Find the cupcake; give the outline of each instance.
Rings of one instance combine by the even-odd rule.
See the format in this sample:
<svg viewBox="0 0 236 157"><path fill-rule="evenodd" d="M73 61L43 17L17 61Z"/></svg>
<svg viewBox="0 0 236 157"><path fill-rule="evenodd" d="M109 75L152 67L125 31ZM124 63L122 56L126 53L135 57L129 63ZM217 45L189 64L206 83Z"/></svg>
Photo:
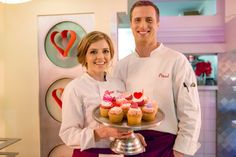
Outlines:
<svg viewBox="0 0 236 157"><path fill-rule="evenodd" d="M142 92L135 92L133 93L133 97L132 101L135 103L137 103L139 107L143 106L145 103L143 94L143 90Z"/></svg>
<svg viewBox="0 0 236 157"><path fill-rule="evenodd" d="M127 116L128 125L136 125L141 124L142 116L142 112L140 108L139 108L137 103L132 103L128 111Z"/></svg>
<svg viewBox="0 0 236 157"><path fill-rule="evenodd" d="M122 108L124 115L124 117L126 120L128 111L130 108L131 104L127 101L125 102L123 102L120 107Z"/></svg>
<svg viewBox="0 0 236 157"><path fill-rule="evenodd" d="M121 97L116 98L116 101L115 101L118 107L119 106L120 106L125 103L128 102L125 98Z"/></svg>
<svg viewBox="0 0 236 157"><path fill-rule="evenodd" d="M158 111L158 105L156 101L154 100L152 100L152 103L154 107L156 112Z"/></svg>
<svg viewBox="0 0 236 157"><path fill-rule="evenodd" d="M108 112L113 106L112 102L109 101L105 101L103 100L100 105L100 115L103 117L108 117Z"/></svg>
<svg viewBox="0 0 236 157"><path fill-rule="evenodd" d="M123 119L123 112L121 108L122 107L114 106L116 107L112 107L109 111L108 113L109 119L109 121L113 123L118 123L122 121Z"/></svg>
<svg viewBox="0 0 236 157"><path fill-rule="evenodd" d="M128 92L126 92L122 94L122 97L129 101L131 101L133 97L132 93Z"/></svg>
<svg viewBox="0 0 236 157"><path fill-rule="evenodd" d="M155 101L150 101L142 107L143 117L141 118L145 121L153 121L155 118L157 111L157 106L155 105Z"/></svg>

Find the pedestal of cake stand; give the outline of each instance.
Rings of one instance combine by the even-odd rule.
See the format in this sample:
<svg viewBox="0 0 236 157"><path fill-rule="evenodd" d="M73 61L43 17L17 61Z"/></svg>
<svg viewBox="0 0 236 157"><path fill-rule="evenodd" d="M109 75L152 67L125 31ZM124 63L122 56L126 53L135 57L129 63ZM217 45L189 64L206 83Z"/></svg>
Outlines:
<svg viewBox="0 0 236 157"><path fill-rule="evenodd" d="M130 137L126 139L115 139L111 144L111 150L116 153L119 154L130 155L134 155L139 154L145 152L145 148L142 144L138 136L133 133L132 132L131 137Z"/></svg>

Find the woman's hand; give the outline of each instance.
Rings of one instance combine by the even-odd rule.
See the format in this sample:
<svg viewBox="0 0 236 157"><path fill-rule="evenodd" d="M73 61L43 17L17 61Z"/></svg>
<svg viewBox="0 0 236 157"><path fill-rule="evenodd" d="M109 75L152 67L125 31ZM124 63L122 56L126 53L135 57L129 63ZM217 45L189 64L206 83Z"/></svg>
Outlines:
<svg viewBox="0 0 236 157"><path fill-rule="evenodd" d="M184 154L180 152L173 150L174 156L175 157L184 157Z"/></svg>
<svg viewBox="0 0 236 157"><path fill-rule="evenodd" d="M110 137L117 138L127 138L131 136L132 131L123 129L119 129L103 126L100 127L94 130L95 138L96 141L100 141L98 140L108 138Z"/></svg>
<svg viewBox="0 0 236 157"><path fill-rule="evenodd" d="M121 139L130 137L132 133L132 131L130 130L123 129L119 129L107 127L107 133L108 137L119 138Z"/></svg>

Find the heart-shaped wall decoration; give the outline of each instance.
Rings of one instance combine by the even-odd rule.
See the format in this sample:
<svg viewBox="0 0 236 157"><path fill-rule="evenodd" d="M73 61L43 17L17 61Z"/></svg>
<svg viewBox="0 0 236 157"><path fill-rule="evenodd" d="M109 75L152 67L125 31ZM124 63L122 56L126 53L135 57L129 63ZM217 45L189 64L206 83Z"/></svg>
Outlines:
<svg viewBox="0 0 236 157"><path fill-rule="evenodd" d="M45 53L48 58L51 62L57 66L64 68L69 68L77 66L79 64L77 56L78 52L77 51L77 46L78 44L81 40L87 33L83 27L79 24L71 21L62 21L58 23L57 23L51 27L48 31L44 40L44 47Z"/></svg>
<svg viewBox="0 0 236 157"><path fill-rule="evenodd" d="M76 40L76 33L72 30L64 30L60 33L57 31L53 31L50 36L50 40L53 46L56 48L57 52L61 54L63 58L64 57L67 57L71 48L72 48ZM55 40L55 39L58 34L60 39L61 38L60 42L66 41L66 43L65 47L60 47L61 43L57 43L59 42Z"/></svg>
<svg viewBox="0 0 236 157"><path fill-rule="evenodd" d="M56 102L59 107L62 108L62 104L61 97L64 90L63 88L56 88L58 89L54 89L52 92L52 96Z"/></svg>

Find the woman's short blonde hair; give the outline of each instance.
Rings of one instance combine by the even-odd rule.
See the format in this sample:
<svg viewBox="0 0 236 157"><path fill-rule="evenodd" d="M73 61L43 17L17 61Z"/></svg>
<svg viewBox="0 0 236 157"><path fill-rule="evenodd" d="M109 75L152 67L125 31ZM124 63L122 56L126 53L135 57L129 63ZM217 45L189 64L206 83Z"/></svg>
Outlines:
<svg viewBox="0 0 236 157"><path fill-rule="evenodd" d="M109 36L102 32L97 31L93 31L84 36L80 42L79 42L77 50L78 52L77 56L78 60L78 61L81 65L86 67L87 69L86 64L86 56L88 49L92 43L94 43L100 40L102 40L104 39L107 43L109 47L111 56L111 60L114 56L114 47L112 42Z"/></svg>

